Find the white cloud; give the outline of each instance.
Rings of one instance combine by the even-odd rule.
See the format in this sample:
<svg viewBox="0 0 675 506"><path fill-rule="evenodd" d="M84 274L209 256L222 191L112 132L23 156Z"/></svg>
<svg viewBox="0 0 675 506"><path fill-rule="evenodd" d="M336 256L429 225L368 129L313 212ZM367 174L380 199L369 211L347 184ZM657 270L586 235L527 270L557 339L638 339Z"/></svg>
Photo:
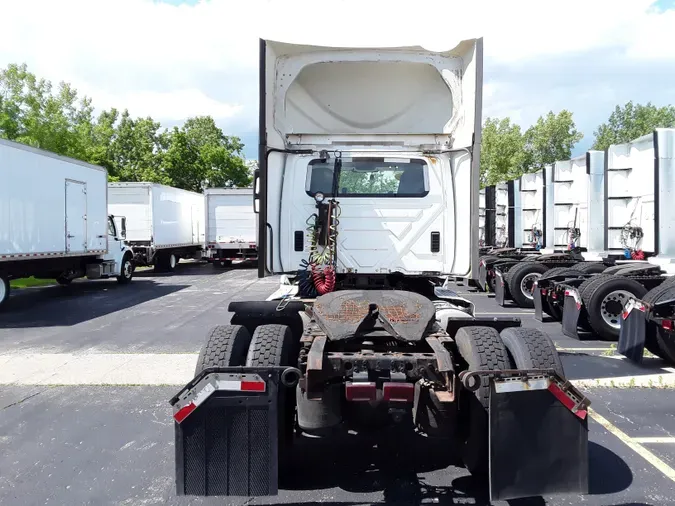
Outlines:
<svg viewBox="0 0 675 506"><path fill-rule="evenodd" d="M672 65L675 58L675 11L660 12L650 7L654 0L567 0L563 3L538 0L476 0L472 1L426 0L396 4L379 0L202 0L195 5L172 5L151 0L25 0L3 3L0 37L0 65L26 61L33 72L54 81L66 80L91 96L98 107L129 108L132 115L149 115L168 124L196 114L212 114L225 129L256 130L258 37L330 45L421 45L434 49L450 47L458 40L482 35L485 39L486 71L485 115L509 115L525 125L547 109L567 107L582 115L596 111L596 122L604 119L606 108L623 99L639 77L635 65ZM643 82L657 101L672 96L673 90L662 89L659 81ZM612 74L595 83L597 76L606 73L607 55L612 56ZM560 59L560 68L550 65Z"/></svg>

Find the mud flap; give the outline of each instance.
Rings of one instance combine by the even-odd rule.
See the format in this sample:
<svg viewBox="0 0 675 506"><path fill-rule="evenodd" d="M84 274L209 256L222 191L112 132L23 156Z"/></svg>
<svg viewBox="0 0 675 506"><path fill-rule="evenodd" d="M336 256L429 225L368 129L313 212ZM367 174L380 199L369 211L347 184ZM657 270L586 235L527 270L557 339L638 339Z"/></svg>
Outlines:
<svg viewBox="0 0 675 506"><path fill-rule="evenodd" d="M478 283L479 287L482 291L489 292L489 287L487 281L487 267L481 263L478 270Z"/></svg>
<svg viewBox="0 0 675 506"><path fill-rule="evenodd" d="M574 412L559 399L560 391L556 394L547 388L497 392L492 381L489 412L490 428L490 501L512 499L560 493L588 494L588 422L585 410Z"/></svg>
<svg viewBox="0 0 675 506"><path fill-rule="evenodd" d="M277 395L281 373L280 368L241 368L229 367L209 369L197 376L171 400L174 412L176 488L177 495L218 496L263 496L276 495L278 491L278 422Z"/></svg>
<svg viewBox="0 0 675 506"><path fill-rule="evenodd" d="M543 322L543 313L542 300L543 294L541 293L547 290L544 288L540 288L537 280L534 281L533 288L533 300L535 312L534 317L537 321Z"/></svg>
<svg viewBox="0 0 675 506"><path fill-rule="evenodd" d="M634 299L630 299L624 308L621 321L619 338L617 348L617 352L632 361L638 363L642 362L647 336L648 321L647 316L647 309L643 303Z"/></svg>
<svg viewBox="0 0 675 506"><path fill-rule="evenodd" d="M502 274L500 271L495 269L495 299L498 305L503 307L506 299L511 297L510 295Z"/></svg>
<svg viewBox="0 0 675 506"><path fill-rule="evenodd" d="M564 335L575 339L580 340L578 333L578 324L579 318L582 308L581 298L577 290L573 288L565 289L562 324L562 331Z"/></svg>

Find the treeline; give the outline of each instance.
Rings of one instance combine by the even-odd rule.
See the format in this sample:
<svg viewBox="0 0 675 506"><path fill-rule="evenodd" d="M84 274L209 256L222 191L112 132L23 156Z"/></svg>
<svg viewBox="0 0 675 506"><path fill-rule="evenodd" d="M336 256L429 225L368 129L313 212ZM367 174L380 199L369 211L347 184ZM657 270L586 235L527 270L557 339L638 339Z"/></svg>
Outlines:
<svg viewBox="0 0 675 506"><path fill-rule="evenodd" d="M63 82L55 87L47 80L38 78L23 65L10 64L7 68L0 70L0 137L19 142L105 167L112 181L151 181L199 192L203 187L244 186L251 184L251 175L243 157L243 144L238 137L225 135L210 116L189 118L180 128L161 129L161 125L150 117L133 118L126 109L121 112L116 109L105 110L96 116L91 99L79 96L73 86Z"/></svg>
<svg viewBox="0 0 675 506"><path fill-rule="evenodd" d="M583 134L577 131L571 112L564 110L557 114L550 112L541 118L523 133L519 125L511 123L510 119L487 118L484 124L481 151L481 186L486 186L518 178L524 173L535 172L556 161L570 159L573 146L583 138ZM635 105L630 101L623 106L617 106L606 122L601 124L594 133L594 142L591 149L603 150L614 144L629 142L658 128L675 127L675 106L657 107L651 103Z"/></svg>

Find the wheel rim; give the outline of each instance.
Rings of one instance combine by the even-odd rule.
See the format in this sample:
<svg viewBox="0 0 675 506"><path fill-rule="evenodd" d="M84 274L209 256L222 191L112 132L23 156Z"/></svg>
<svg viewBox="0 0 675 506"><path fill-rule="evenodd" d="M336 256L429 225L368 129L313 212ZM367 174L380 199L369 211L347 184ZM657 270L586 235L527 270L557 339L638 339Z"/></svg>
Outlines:
<svg viewBox="0 0 675 506"><path fill-rule="evenodd" d="M2 302L5 298L7 294L7 288L4 280L2 279L0 279L0 302Z"/></svg>
<svg viewBox="0 0 675 506"><path fill-rule="evenodd" d="M533 301L533 290L534 282L538 280L541 276L541 273L530 273L522 278L520 285L520 289L524 296L529 299Z"/></svg>
<svg viewBox="0 0 675 506"><path fill-rule="evenodd" d="M170 265L170 266L172 269L175 268L176 264L176 259L175 255L171 254L169 259Z"/></svg>
<svg viewBox="0 0 675 506"><path fill-rule="evenodd" d="M615 329L620 329L620 321L622 312L625 305L630 298L635 295L625 290L615 290L606 295L603 299L601 305L601 316L604 322L609 326Z"/></svg>
<svg viewBox="0 0 675 506"><path fill-rule="evenodd" d="M125 278L130 278L132 274L132 268L130 260L126 260L123 266L123 274Z"/></svg>

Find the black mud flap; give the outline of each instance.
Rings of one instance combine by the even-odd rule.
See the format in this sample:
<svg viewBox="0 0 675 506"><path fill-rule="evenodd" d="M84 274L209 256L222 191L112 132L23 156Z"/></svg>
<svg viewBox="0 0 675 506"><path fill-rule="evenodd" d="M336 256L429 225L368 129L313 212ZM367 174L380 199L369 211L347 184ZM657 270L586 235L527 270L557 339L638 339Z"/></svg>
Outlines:
<svg viewBox="0 0 675 506"><path fill-rule="evenodd" d="M648 324L647 313L647 309L643 303L634 299L630 299L624 308L621 321L619 338L617 348L617 352L632 361L638 363L642 362L647 336Z"/></svg>
<svg viewBox="0 0 675 506"><path fill-rule="evenodd" d="M582 310L582 305L581 298L577 290L573 288L565 289L562 323L562 333L566 336L579 340L578 329L579 316Z"/></svg>
<svg viewBox="0 0 675 506"><path fill-rule="evenodd" d="M174 412L176 488L177 495L215 496L265 496L276 495L278 491L278 424L277 395L282 368L254 368L228 367L208 369L196 377L171 400Z"/></svg>
<svg viewBox="0 0 675 506"><path fill-rule="evenodd" d="M490 500L495 501L561 493L588 494L588 425L586 409L574 412L559 399L560 391L555 394L548 389L502 392L495 392L495 383L492 381L489 416L490 422Z"/></svg>
<svg viewBox="0 0 675 506"><path fill-rule="evenodd" d="M543 313L542 300L543 294L541 293L547 290L544 288L540 288L536 279L533 285L533 300L535 312L534 315L535 319L543 323Z"/></svg>
<svg viewBox="0 0 675 506"><path fill-rule="evenodd" d="M495 299L498 305L503 307L505 302L510 296L503 275L499 270L494 270L495 280Z"/></svg>

